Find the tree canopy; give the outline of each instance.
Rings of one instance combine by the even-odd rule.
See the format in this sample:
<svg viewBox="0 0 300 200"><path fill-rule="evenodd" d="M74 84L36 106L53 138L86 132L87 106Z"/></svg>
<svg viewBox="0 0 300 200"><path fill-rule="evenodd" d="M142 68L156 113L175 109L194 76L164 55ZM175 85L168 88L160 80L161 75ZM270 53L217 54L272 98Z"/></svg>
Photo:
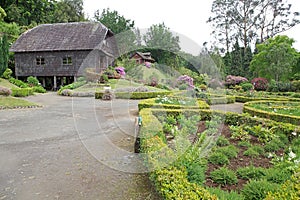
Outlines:
<svg viewBox="0 0 300 200"><path fill-rule="evenodd" d="M259 76L268 78L269 80L273 79L278 82L279 81L284 81L288 80L291 75L293 68L297 67L297 62L299 58L299 54L297 52L292 46L294 40L286 36L280 36L280 35L273 38L270 38L263 43L257 45L258 52L253 58L250 65L251 70Z"/></svg>

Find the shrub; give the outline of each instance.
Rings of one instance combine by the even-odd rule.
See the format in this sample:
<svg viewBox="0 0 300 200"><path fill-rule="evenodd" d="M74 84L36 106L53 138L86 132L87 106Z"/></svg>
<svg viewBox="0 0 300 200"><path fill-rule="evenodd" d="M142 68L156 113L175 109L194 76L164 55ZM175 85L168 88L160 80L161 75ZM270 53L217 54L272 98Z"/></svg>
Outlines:
<svg viewBox="0 0 300 200"><path fill-rule="evenodd" d="M239 178L247 180L252 179L257 179L255 180L259 179L265 175L265 169L260 167L254 167L252 164L251 166L243 167L237 169L237 173L238 177L241 177Z"/></svg>
<svg viewBox="0 0 300 200"><path fill-rule="evenodd" d="M25 88L29 87L27 84L20 80L14 78L10 78L9 81L11 83L21 88Z"/></svg>
<svg viewBox="0 0 300 200"><path fill-rule="evenodd" d="M39 84L39 82L37 78L32 76L29 76L27 79L28 85L31 87L38 86Z"/></svg>
<svg viewBox="0 0 300 200"><path fill-rule="evenodd" d="M228 164L229 162L229 160L227 156L222 153L218 152L215 152L213 153L209 156L208 161L213 164L220 165Z"/></svg>
<svg viewBox="0 0 300 200"><path fill-rule="evenodd" d="M226 155L228 159L235 158L237 157L239 151L234 145L230 145L225 147L218 147L220 148L216 149L216 152L222 153L222 154Z"/></svg>
<svg viewBox="0 0 300 200"><path fill-rule="evenodd" d="M7 79L11 78L12 73L13 73L11 69L7 68L4 72L2 76L3 78Z"/></svg>
<svg viewBox="0 0 300 200"><path fill-rule="evenodd" d="M231 170L225 167L221 167L221 168L215 170L210 173L210 176L214 182L222 185L226 185L227 184L232 185L237 183L238 181L237 177L234 171Z"/></svg>
<svg viewBox="0 0 300 200"><path fill-rule="evenodd" d="M230 126L230 130L232 131L231 138L233 139L245 141L243 140L249 140L250 138L250 136L248 132L244 130L243 126Z"/></svg>
<svg viewBox="0 0 300 200"><path fill-rule="evenodd" d="M40 93L46 93L46 89L45 89L41 86L34 86L33 88L33 92Z"/></svg>
<svg viewBox="0 0 300 200"><path fill-rule="evenodd" d="M17 97L25 97L31 95L33 95L33 89L31 88L12 88L12 96Z"/></svg>
<svg viewBox="0 0 300 200"><path fill-rule="evenodd" d="M192 163L191 165L187 166L187 168L188 176L187 176L189 181L191 182L198 183L196 184L202 185L204 182L206 177L205 175L206 167L201 166L199 163Z"/></svg>
<svg viewBox="0 0 300 200"><path fill-rule="evenodd" d="M268 87L268 80L264 78L254 78L251 82L254 87L255 90L260 91L266 91Z"/></svg>
<svg viewBox="0 0 300 200"><path fill-rule="evenodd" d="M231 192L225 191L219 188L214 188L212 187L207 189L210 193L215 195L217 196L219 200L244 200L245 198L244 196L234 191L229 191Z"/></svg>
<svg viewBox="0 0 300 200"><path fill-rule="evenodd" d="M180 84L178 87L179 90L186 90L188 87L188 85L186 84Z"/></svg>
<svg viewBox="0 0 300 200"><path fill-rule="evenodd" d="M252 146L253 147L249 147L243 154L243 155L248 156L254 158L259 156L260 154L260 153L257 148L256 148Z"/></svg>
<svg viewBox="0 0 300 200"><path fill-rule="evenodd" d="M229 145L230 141L229 143L229 140L222 135L217 139L216 145L217 144L219 146L225 146Z"/></svg>
<svg viewBox="0 0 300 200"><path fill-rule="evenodd" d="M248 141L244 140L245 141L240 141L238 144L238 146L245 147L250 147L251 145L252 144Z"/></svg>
<svg viewBox="0 0 300 200"><path fill-rule="evenodd" d="M266 171L266 177L265 175L266 180L270 181L271 182L280 184L286 181L290 178L292 174L290 170L285 168L286 169L278 168L271 168L267 170Z"/></svg>
<svg viewBox="0 0 300 200"><path fill-rule="evenodd" d="M300 80L294 80L296 81L292 81L291 84L291 90L295 92L300 92Z"/></svg>
<svg viewBox="0 0 300 200"><path fill-rule="evenodd" d="M245 83L243 83L240 85L244 91L249 91L253 89L253 85L251 83L247 82Z"/></svg>
<svg viewBox="0 0 300 200"><path fill-rule="evenodd" d="M9 88L3 87L0 86L0 95L7 96L8 96L12 94L12 92Z"/></svg>
<svg viewBox="0 0 300 200"><path fill-rule="evenodd" d="M259 181L254 180L250 180L244 187L241 192L247 199L252 200L259 200L263 199L267 196L268 192L274 192L278 190L279 186L278 184L271 183L265 180L257 180Z"/></svg>
<svg viewBox="0 0 300 200"><path fill-rule="evenodd" d="M248 81L248 79L244 77L240 76L238 76L228 75L225 80L225 86L229 87L232 86L238 85L240 84Z"/></svg>

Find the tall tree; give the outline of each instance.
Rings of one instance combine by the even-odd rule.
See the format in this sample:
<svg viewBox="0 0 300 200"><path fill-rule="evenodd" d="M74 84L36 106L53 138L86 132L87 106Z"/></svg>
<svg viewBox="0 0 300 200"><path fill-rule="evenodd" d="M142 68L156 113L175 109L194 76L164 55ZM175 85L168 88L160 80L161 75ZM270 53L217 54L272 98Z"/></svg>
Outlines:
<svg viewBox="0 0 300 200"><path fill-rule="evenodd" d="M269 79L273 79L278 82L279 81L283 81L287 80L291 75L292 70L297 67L297 63L299 54L297 52L292 46L294 42L294 40L286 36L277 36L274 38L270 38L263 43L257 45L258 54L254 55L253 59L250 65L250 69L255 72L260 76L265 77Z"/></svg>
<svg viewBox="0 0 300 200"><path fill-rule="evenodd" d="M55 5L55 9L53 14L53 18L51 20L52 23L65 22L75 22L84 21L86 20L84 15L83 8L83 0L60 0L62 1L58 1Z"/></svg>
<svg viewBox="0 0 300 200"><path fill-rule="evenodd" d="M291 13L291 9L292 5L283 0L214 0L212 6L212 17L209 18L208 22L212 24L215 28L213 34L221 41L228 41L229 36L238 37L246 54L247 47L255 44L255 43L259 37L261 43L266 39L293 27L299 23L298 17L300 16L298 12ZM228 47L234 45L226 43L228 52Z"/></svg>
<svg viewBox="0 0 300 200"><path fill-rule="evenodd" d="M4 34L5 35L1 35L0 40L0 76L2 75L8 66L9 54L9 46L6 35Z"/></svg>
<svg viewBox="0 0 300 200"><path fill-rule="evenodd" d="M179 42L179 38L178 36L174 36L173 34L168 27L166 27L164 23L160 23L162 24L153 25L149 28L143 38L147 48L150 50L154 58L160 63L168 64L173 65L178 65L175 63L178 59L177 58L177 53L179 52L180 48Z"/></svg>
<svg viewBox="0 0 300 200"><path fill-rule="evenodd" d="M94 14L94 18L95 20L100 22L110 29L113 33L117 34L123 32L128 31L134 28L134 21L127 19L123 16L118 13L118 11L111 11L108 7L107 9L103 9L101 13L100 12L98 9Z"/></svg>

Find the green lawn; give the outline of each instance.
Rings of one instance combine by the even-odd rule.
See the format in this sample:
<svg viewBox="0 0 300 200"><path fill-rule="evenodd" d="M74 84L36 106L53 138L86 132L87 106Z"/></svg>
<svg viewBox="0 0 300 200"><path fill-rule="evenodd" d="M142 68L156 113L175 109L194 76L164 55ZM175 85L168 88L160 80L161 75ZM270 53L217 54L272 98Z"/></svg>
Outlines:
<svg viewBox="0 0 300 200"><path fill-rule="evenodd" d="M11 83L7 80L2 78L0 78L0 86L2 87L11 88L9 89L14 88L19 88L17 86Z"/></svg>
<svg viewBox="0 0 300 200"><path fill-rule="evenodd" d="M37 106L39 105L25 100L23 99L12 97L8 96L10 97L0 96L0 107L8 108L23 107L33 106Z"/></svg>
<svg viewBox="0 0 300 200"><path fill-rule="evenodd" d="M132 87L139 87L144 85L136 82L123 79L110 79L108 84L101 84L93 83L89 83L73 90L76 92L94 92L103 91L104 87L108 85L113 89L125 88ZM155 91L166 91L158 88L147 86L144 87L146 87L150 90Z"/></svg>
<svg viewBox="0 0 300 200"><path fill-rule="evenodd" d="M296 102L289 102L283 103L280 102L276 103L264 103L252 104L251 107L262 110L274 113L287 115L300 116L300 103Z"/></svg>

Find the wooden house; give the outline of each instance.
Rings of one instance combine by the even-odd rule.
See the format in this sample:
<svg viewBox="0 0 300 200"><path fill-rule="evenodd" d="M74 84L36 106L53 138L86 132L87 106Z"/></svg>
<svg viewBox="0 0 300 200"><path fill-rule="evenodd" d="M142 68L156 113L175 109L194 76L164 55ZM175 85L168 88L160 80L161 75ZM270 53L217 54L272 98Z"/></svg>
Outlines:
<svg viewBox="0 0 300 200"><path fill-rule="evenodd" d="M102 24L97 22L76 22L72 23L68 23L46 24L40 25L22 34L11 47L10 50L15 53L15 69L16 77L23 80L29 76L34 76L38 78L43 85L49 89L56 89L63 84L68 84L76 80L76 78L84 75L84 69L88 67L91 68L95 68L99 72L105 69L114 61L114 57L117 53L117 48L113 38L113 33L106 27Z"/></svg>
<svg viewBox="0 0 300 200"><path fill-rule="evenodd" d="M151 57L151 53L149 52L141 53L143 52L135 52L130 58L136 61L137 64L144 64L146 62L154 63L156 61Z"/></svg>

